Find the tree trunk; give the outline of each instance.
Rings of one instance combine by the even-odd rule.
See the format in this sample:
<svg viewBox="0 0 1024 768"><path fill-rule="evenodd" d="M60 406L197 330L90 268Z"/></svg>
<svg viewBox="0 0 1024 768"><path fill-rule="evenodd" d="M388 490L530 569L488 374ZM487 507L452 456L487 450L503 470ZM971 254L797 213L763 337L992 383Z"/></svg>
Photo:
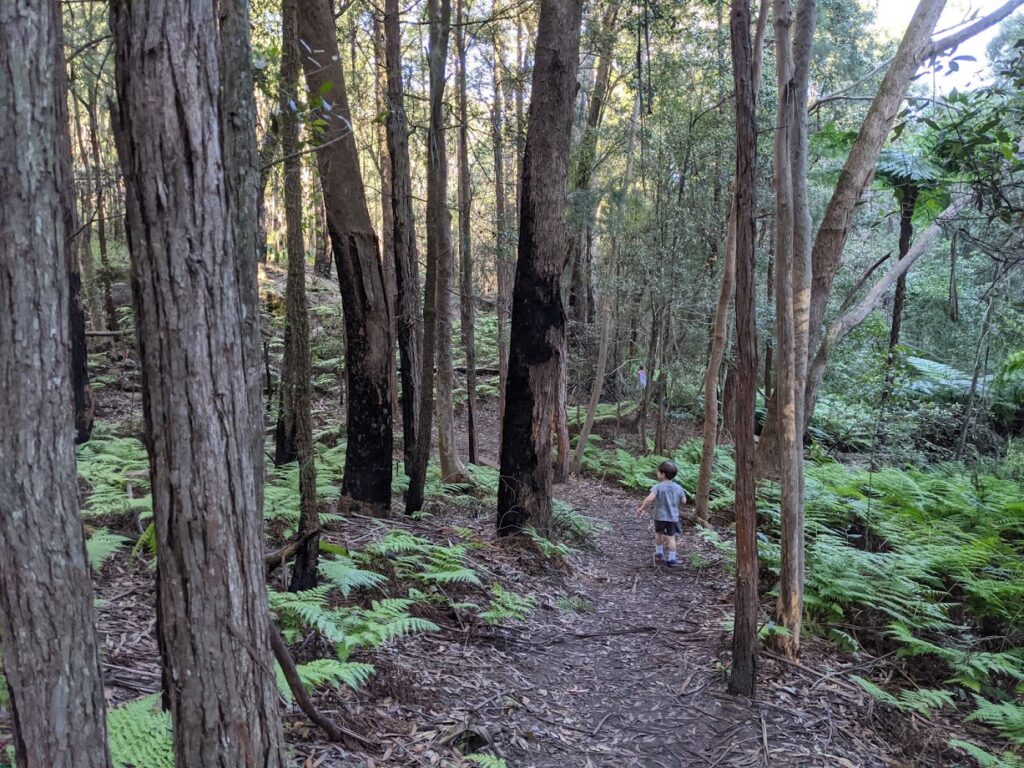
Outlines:
<svg viewBox="0 0 1024 768"><path fill-rule="evenodd" d="M734 631L729 690L734 693L752 697L756 688L758 601L758 557L756 539L757 516L754 465L754 412L757 365L755 272L756 266L755 232L757 164L756 85L752 77L759 69L751 53L749 0L732 0L730 21L734 75L737 145L735 189L736 309L736 333L738 353L734 435L736 458L735 464L736 574Z"/></svg>
<svg viewBox="0 0 1024 768"><path fill-rule="evenodd" d="M844 245L852 226L854 212L864 190L871 180L880 152L919 65L932 48L930 36L945 5L945 0L921 0L870 108L842 171L814 240L812 250L812 282L809 308L808 357L828 356L821 346L828 343L824 336L823 320L831 293L833 280L840 264ZM778 442L776 408L770 408L762 434L758 460L759 470L770 474L776 465L774 456ZM802 409L805 429L813 413L818 390L809 380Z"/></svg>
<svg viewBox="0 0 1024 768"><path fill-rule="evenodd" d="M635 99L627 139L626 166L623 184L619 195L616 200L610 247L610 258L607 267L608 281L598 300L598 316L601 322L596 369L585 421L579 432L578 441L572 461L572 470L575 474L580 472L584 454L593 426L603 390L615 308L613 283L618 267L619 245L618 237L622 224L623 210L633 175L635 138L639 117L639 99Z"/></svg>
<svg viewBox="0 0 1024 768"><path fill-rule="evenodd" d="M529 523L545 536L551 532L551 435L550 428L558 401L558 389L564 351L565 318L559 286L565 265L565 192L571 137L572 112L578 65L582 3L578 0L543 0L540 12L528 132L523 164L518 257L513 302L508 381L502 434L497 525L499 536L518 532Z"/></svg>
<svg viewBox="0 0 1024 768"><path fill-rule="evenodd" d="M16 767L21 768L109 768L103 688L93 613L93 592L78 509L78 489L71 433L73 422L71 381L68 261L74 254L73 230L68 229L72 177L60 5L28 1L0 8L0 137L0 321L0 405L7 421L0 433L0 489L0 631L10 703Z"/></svg>
<svg viewBox="0 0 1024 768"><path fill-rule="evenodd" d="M302 224L302 170L299 149L299 128L297 112L300 57L297 29L297 0L285 0L282 4L282 30L280 88L280 139L283 157L284 197L288 263L284 349L279 400L279 412L275 435L275 465L298 460L299 469L300 518L297 536L301 539L306 532L319 528L316 485L316 476L311 414L309 325L305 284L305 255ZM307 536L296 558L289 589L299 591L315 587L318 581L317 564L319 549L319 535Z"/></svg>
<svg viewBox="0 0 1024 768"><path fill-rule="evenodd" d="M393 363L389 310L377 239L368 211L339 53L331 4L326 0L312 0L300 3L298 17L300 48L306 48L302 61L309 92L322 95L323 104L317 115L326 121L317 160L343 303L346 333L347 415L347 440L342 495L382 510L390 506L392 470L392 414L389 388Z"/></svg>
<svg viewBox="0 0 1024 768"><path fill-rule="evenodd" d="M261 143L259 153L259 176L257 206L258 232L257 236L258 248L257 259L260 264L267 263L268 237L266 222L266 191L274 165L274 161L279 145L279 128L277 116L272 113Z"/></svg>
<svg viewBox="0 0 1024 768"><path fill-rule="evenodd" d="M696 492L696 513L699 520L707 521L709 513L709 498L718 433L719 408L718 393L719 375L727 341L728 312L732 297L736 266L735 197L734 193L727 226L726 255L721 284L713 325L711 346L708 365L704 379L704 410L703 441ZM748 17L750 8L745 8Z"/></svg>
<svg viewBox="0 0 1024 768"><path fill-rule="evenodd" d="M886 364L886 370L881 401L884 406L890 396L894 380L896 349L900 342L901 323L906 294L906 273L898 278L895 291ZM911 183L902 187L899 197L900 207L899 258L901 259L909 252L913 237L913 217L918 195L918 188Z"/></svg>
<svg viewBox="0 0 1024 768"><path fill-rule="evenodd" d="M102 180L100 153L98 112L96 101L97 96L95 90L91 94L87 109L92 157L96 225L101 267L100 268L99 278L108 330L118 330L119 324L112 296L112 271L109 260L106 221L106 213Z"/></svg>
<svg viewBox="0 0 1024 768"><path fill-rule="evenodd" d="M95 208L87 214L84 204L80 199L81 214L79 218L84 219L78 241L78 257L80 270L84 278L83 286L85 295L85 305L90 326L93 330L102 331L104 327L92 248L92 223L95 218ZM71 99L74 106L74 120L77 148L83 166L88 168L87 178L99 185L99 169L91 166L87 159L89 155L86 145L82 126L80 101L77 97Z"/></svg>
<svg viewBox="0 0 1024 768"><path fill-rule="evenodd" d="M404 106L398 0L385 0L384 24L388 106L386 127L391 173L397 303L397 326L399 350L405 471L410 475L416 442L420 431L419 407L422 348L417 249L413 218L407 124ZM430 426L427 422L425 430L429 444Z"/></svg>
<svg viewBox="0 0 1024 768"><path fill-rule="evenodd" d="M475 423L476 403L476 359L474 331L475 317L472 256L471 251L471 199L469 155L467 88L466 77L466 39L464 23L464 10L465 0L457 0L457 22L456 29L458 108L459 113L458 150L459 169L458 176L459 244L461 274L460 303L461 338L466 361L468 457L470 464L479 464Z"/></svg>
<svg viewBox="0 0 1024 768"><path fill-rule="evenodd" d="M582 246L591 231L595 205L589 198L597 150L598 136L610 88L617 31L616 25L620 2L613 0L605 10L595 34L598 46L596 75L588 109L585 127L575 154L570 172L569 191L579 202L574 206L576 214L570 216L566 245L571 272L568 308L569 318L579 323L592 323L594 311L592 265L589 260L589 250Z"/></svg>
<svg viewBox="0 0 1024 768"><path fill-rule="evenodd" d="M803 584L803 396L806 383L810 273L810 217L806 196L806 121L810 58L816 11L814 0L801 0L797 19L795 40L791 40L792 10L789 0L775 0L776 57L779 98L775 147L775 172L777 252L776 257L776 337L778 351L776 401L778 408L782 536L782 559L776 620L787 632L774 638L778 648L794 659L799 654Z"/></svg>
<svg viewBox="0 0 1024 768"><path fill-rule="evenodd" d="M451 0L434 0L427 5L430 24L428 59L430 87L430 121L428 130L427 205L427 259L436 261L436 378L436 426L441 477L446 481L457 482L466 478L466 470L459 457L456 443L453 400L454 376L452 303L454 260L451 238L451 217L447 202L448 182L448 166L443 107L450 28Z"/></svg>
<svg viewBox="0 0 1024 768"><path fill-rule="evenodd" d="M500 78L501 56L498 30L496 24L492 37L493 53L492 86L493 90L491 114L492 143L494 162L495 210L496 243L495 248L497 283L497 337L499 361L499 426L503 421L503 417L508 367L508 336L511 313L511 296L514 279L514 264L509 245L513 237L506 204L506 178L504 168L504 142L503 138L504 116L502 94L508 95L510 90L506 78Z"/></svg>
<svg viewBox="0 0 1024 768"><path fill-rule="evenodd" d="M235 88L246 76L237 70L248 47L246 6L223 7L220 22L213 5L166 8L160 4L117 1L111 4L118 97L115 131L126 187L135 310L143 379L143 394L157 545L158 630L174 732L176 765L194 768L246 765L273 768L284 765L280 719L269 642L262 539L261 476L254 449L260 437L252 418L255 411L248 332L252 326L244 306L256 287L242 284L243 272L254 274L256 247L254 147L242 148L251 126L244 95ZM195 68L177 66L182 50L200 56ZM245 220L250 232L234 231Z"/></svg>

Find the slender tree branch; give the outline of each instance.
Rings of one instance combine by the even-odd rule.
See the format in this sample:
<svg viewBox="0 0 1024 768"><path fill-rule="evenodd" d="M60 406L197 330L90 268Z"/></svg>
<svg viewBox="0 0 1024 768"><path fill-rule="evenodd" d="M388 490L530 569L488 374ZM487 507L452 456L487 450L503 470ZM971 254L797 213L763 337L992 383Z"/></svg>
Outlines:
<svg viewBox="0 0 1024 768"><path fill-rule="evenodd" d="M311 700L300 678L293 658L279 630L272 620L268 618L271 645L276 659L279 664L298 705L303 712L312 722L323 730L331 741L341 741L346 737L354 740L367 747L373 748L378 745L369 739L349 729L335 723L319 712Z"/></svg>
<svg viewBox="0 0 1024 768"><path fill-rule="evenodd" d="M1000 22L1024 4L1024 0L1009 0L996 10L980 18L970 25L959 31L933 42L930 46L925 49L920 57L921 61L934 57L946 51L954 48L983 31Z"/></svg>

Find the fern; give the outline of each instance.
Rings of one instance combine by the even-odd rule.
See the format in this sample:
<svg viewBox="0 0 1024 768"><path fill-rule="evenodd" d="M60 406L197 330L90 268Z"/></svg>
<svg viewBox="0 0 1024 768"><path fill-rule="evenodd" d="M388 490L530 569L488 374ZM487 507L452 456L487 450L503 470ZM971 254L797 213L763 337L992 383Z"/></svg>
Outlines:
<svg viewBox="0 0 1024 768"><path fill-rule="evenodd" d="M933 712L947 707L955 708L955 704L950 692L938 689L923 689L902 691L895 695L888 693L870 681L855 675L850 678L875 698L885 704L903 712L912 711L929 718Z"/></svg>
<svg viewBox="0 0 1024 768"><path fill-rule="evenodd" d="M536 601L532 596L518 594L505 589L499 583L494 583L491 589L493 597L487 610L480 613L480 618L489 624L497 624L506 620L524 620L535 608Z"/></svg>
<svg viewBox="0 0 1024 768"><path fill-rule="evenodd" d="M504 759L484 753L477 753L466 756L468 760L483 768L508 768Z"/></svg>
<svg viewBox="0 0 1024 768"><path fill-rule="evenodd" d="M115 534L104 528L94 532L86 541L86 552L90 565L94 571L99 571L105 563L128 539L123 536Z"/></svg>
<svg viewBox="0 0 1024 768"><path fill-rule="evenodd" d="M1024 759L1006 751L1000 756L993 755L974 744L963 740L955 739L949 741L950 746L961 749L976 760L982 768L1024 768Z"/></svg>
<svg viewBox="0 0 1024 768"><path fill-rule="evenodd" d="M175 763L173 749L170 714L159 709L159 696L151 695L128 703L110 711L107 720L108 735L112 761L114 768L174 768Z"/></svg>
<svg viewBox="0 0 1024 768"><path fill-rule="evenodd" d="M343 556L335 556L334 558L321 560L319 569L324 578L341 592L347 598L353 589L370 589L377 588L387 580L384 576L376 572L360 568L351 558Z"/></svg>
<svg viewBox="0 0 1024 768"><path fill-rule="evenodd" d="M994 703L975 695L976 710L966 719L982 721L993 727L1004 737L1017 746L1024 746L1024 706L1009 702Z"/></svg>
<svg viewBox="0 0 1024 768"><path fill-rule="evenodd" d="M338 688L343 684L355 689L361 687L373 676L375 669L371 664L326 658L316 660L303 664L296 665L296 670L303 686L310 691L326 686ZM275 673L278 690L281 696L290 703L294 701L294 695L279 665L275 665Z"/></svg>

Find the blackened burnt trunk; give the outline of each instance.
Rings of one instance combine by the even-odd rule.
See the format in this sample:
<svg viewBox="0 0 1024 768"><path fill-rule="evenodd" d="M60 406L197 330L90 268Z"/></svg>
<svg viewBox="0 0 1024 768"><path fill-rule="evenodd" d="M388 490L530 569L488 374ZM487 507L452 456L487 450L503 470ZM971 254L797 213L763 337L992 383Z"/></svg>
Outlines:
<svg viewBox="0 0 1024 768"><path fill-rule="evenodd" d="M527 137L523 165L518 258L513 296L508 377L502 432L497 527L499 535L514 533L531 524L543 534L550 534L552 466L551 427L559 400L559 390L564 351L565 317L559 285L565 266L565 223L566 189L574 96L577 76L582 8L581 0L544 0L541 5Z"/></svg>
<svg viewBox="0 0 1024 768"><path fill-rule="evenodd" d="M321 95L317 117L325 121L316 156L345 315L346 371L348 388L346 457L342 493L351 499L382 509L390 505L391 495L393 435L390 390L391 368L394 364L388 302L377 237L367 207L337 41L332 5L326 0L308 0L299 4L298 25L302 63L309 92Z"/></svg>

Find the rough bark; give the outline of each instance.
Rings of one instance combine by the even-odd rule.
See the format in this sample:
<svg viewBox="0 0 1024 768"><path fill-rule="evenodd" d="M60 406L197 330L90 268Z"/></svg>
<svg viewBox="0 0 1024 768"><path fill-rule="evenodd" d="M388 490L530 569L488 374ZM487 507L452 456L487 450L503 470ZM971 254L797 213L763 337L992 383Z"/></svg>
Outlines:
<svg viewBox="0 0 1024 768"><path fill-rule="evenodd" d="M283 766L281 727L268 633L260 502L261 473L253 450L257 442L249 370L247 296L255 287L241 285L242 263L255 267L255 184L247 195L241 175L226 162L244 163L245 107L240 94L223 92L243 75L224 76L223 66L239 66L239 50L247 50L248 21L244 6L221 7L221 30L212 5L188 6L120 1L111 5L118 100L115 131L126 188L129 243L157 546L158 631L174 732L176 762L180 767ZM251 232L235 232L237 224L247 219Z"/></svg>
<svg viewBox="0 0 1024 768"><path fill-rule="evenodd" d="M104 330L102 310L100 304L99 287L95 272L95 264L92 247L92 223L95 218L95 202L93 211L86 211L83 196L79 196L80 219L83 220L80 234L77 240L79 267L84 279L83 284L86 312L91 330L98 331ZM74 123L78 153L83 165L88 169L86 175L89 181L95 180L98 189L99 183L99 169L92 166L87 160L89 153L86 144L82 125L80 100L72 97Z"/></svg>
<svg viewBox="0 0 1024 768"><path fill-rule="evenodd" d="M451 0L432 0L428 5L429 29L428 60L430 91L430 118L427 136L428 148L427 187L427 259L436 263L436 399L435 411L439 459L441 475L446 481L460 481L466 477L466 470L459 456L456 444L453 396L454 385L453 332L452 304L454 259L451 237L451 215L447 203L448 181L448 165L445 124L443 109L450 32Z"/></svg>
<svg viewBox="0 0 1024 768"><path fill-rule="evenodd" d="M109 259L106 220L107 216L105 207L99 135L98 111L96 102L97 95L94 89L87 106L91 152L91 162L93 169L93 187L98 246L101 266L98 277L103 296L103 302L108 330L118 330L119 326L116 310L112 296L112 270Z"/></svg>
<svg viewBox="0 0 1024 768"><path fill-rule="evenodd" d="M406 473L410 474L415 446L420 427L419 404L422 347L417 245L414 228L407 123L404 106L398 0L385 0L384 25L388 107L386 127L391 173L392 208L394 229L395 269L397 300L397 327L399 351L403 432L403 451ZM430 434L430 424L425 433Z"/></svg>
<svg viewBox="0 0 1024 768"><path fill-rule="evenodd" d="M323 104L317 115L328 123L323 131L317 161L341 292L345 319L347 398L347 440L342 495L384 510L390 505L392 470L392 416L390 396L390 370L394 363L388 303L376 235L368 212L339 53L331 4L325 0L311 0L299 4L298 24L303 67L309 92L323 95Z"/></svg>
<svg viewBox="0 0 1024 768"><path fill-rule="evenodd" d="M734 75L737 145L735 190L736 304L736 330L738 353L734 433L736 457L735 483L736 553L736 597L732 656L729 689L734 693L753 697L756 688L758 601L758 560L756 540L757 515L754 464L754 415L757 356L756 331L756 293L754 283L756 264L755 236L756 218L756 149L757 145L754 74L759 69L752 59L749 31L749 0L732 0L730 21Z"/></svg>
<svg viewBox="0 0 1024 768"><path fill-rule="evenodd" d="M514 262L511 254L510 244L514 236L507 211L506 180L504 165L504 141L505 113L503 107L503 94L511 96L508 78L502 78L500 73L501 63L500 35L496 24L492 36L493 57L492 82L491 131L494 166L496 243L495 248L497 283L497 327L499 366L499 425L503 416L508 365L508 336L511 314L511 296L514 279Z"/></svg>
<svg viewBox="0 0 1024 768"><path fill-rule="evenodd" d="M464 13L465 0L457 0L456 45L457 60L458 118L458 186L460 281L460 313L461 339L466 361L466 370L468 459L471 464L478 464L477 439L475 423L476 405L476 360L474 330L475 318L472 253L471 248L471 211L472 199L469 154L469 137L466 64L467 52Z"/></svg>
<svg viewBox="0 0 1024 768"><path fill-rule="evenodd" d="M518 258L513 301L509 367L501 445L497 530L501 536L513 533L532 523L543 535L551 532L551 425L558 398L558 386L564 351L565 317L559 285L565 265L565 192L571 136L572 113L578 63L582 3L578 0L543 0L540 12L528 130L523 165Z"/></svg>
<svg viewBox="0 0 1024 768"><path fill-rule="evenodd" d="M11 702L11 724L17 768L108 768L104 697L92 608L93 594L78 506L74 448L72 444L73 414L70 368L70 291L67 256L73 253L66 211L71 174L60 8L56 3L28 1L0 7L0 145L0 311L0 405L7 421L0 433L0 453L9 459L0 463L0 635Z"/></svg>
<svg viewBox="0 0 1024 768"><path fill-rule="evenodd" d="M297 536L301 538L308 531L319 529L311 413L309 325L305 284L305 254L302 224L302 196L301 159L297 154L299 147L299 129L297 112L300 57L296 20L298 0L285 0L282 4L282 35L280 83L280 139L283 157L284 197L288 266L287 270L285 331L278 418L275 433L275 465L297 460L299 467L300 518ZM289 587L292 592L316 587L318 581L317 564L319 549L319 535L306 536L297 554Z"/></svg>

